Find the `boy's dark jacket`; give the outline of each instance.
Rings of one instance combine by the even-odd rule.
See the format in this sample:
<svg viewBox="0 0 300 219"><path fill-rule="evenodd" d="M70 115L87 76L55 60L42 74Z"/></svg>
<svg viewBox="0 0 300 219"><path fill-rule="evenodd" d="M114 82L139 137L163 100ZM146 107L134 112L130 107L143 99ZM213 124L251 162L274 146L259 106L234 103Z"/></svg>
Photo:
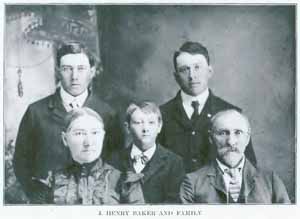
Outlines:
<svg viewBox="0 0 300 219"><path fill-rule="evenodd" d="M146 203L174 203L179 201L178 197L180 185L185 173L182 160L179 156L160 145L158 143L156 150L153 156L142 171L144 175L141 181L142 189L144 197ZM113 157L112 162L113 166L118 169L124 174L128 171L134 171L133 164L130 157L131 147L124 149L117 154Z"/></svg>

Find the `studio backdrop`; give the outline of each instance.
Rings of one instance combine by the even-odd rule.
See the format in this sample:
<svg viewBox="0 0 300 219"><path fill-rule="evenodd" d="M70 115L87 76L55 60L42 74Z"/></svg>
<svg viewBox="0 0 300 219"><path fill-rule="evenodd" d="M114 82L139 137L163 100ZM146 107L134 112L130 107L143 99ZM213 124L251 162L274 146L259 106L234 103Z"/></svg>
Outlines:
<svg viewBox="0 0 300 219"><path fill-rule="evenodd" d="M208 48L214 73L210 86L215 94L242 108L250 120L252 128L252 139L259 166L265 167L276 171L283 180L287 188L291 199L295 201L295 54L295 6L265 6L201 5L182 5L178 6L164 5L155 6L143 5L133 5L131 6L98 6L98 24L101 30L100 43L104 72L98 88L98 93L106 98L116 107L126 107L129 102L135 100L151 100L161 104L175 96L179 88L176 83L173 76L174 69L172 60L174 51L179 49L180 45L187 40L198 41Z"/></svg>
<svg viewBox="0 0 300 219"><path fill-rule="evenodd" d="M98 73L94 85L95 92L122 113L131 101L149 100L162 104L175 96L179 89L174 79L173 54L185 41L198 41L208 48L214 73L209 85L215 94L242 108L250 120L252 128L252 139L259 166L271 169L277 172L285 184L292 202L295 202L295 153L296 149L295 132L295 90L296 86L295 37L295 6L291 5L157 5L31 5L23 5L6 6L4 89L5 161L5 203L21 203L26 201L21 195L20 188L14 178L11 163L15 138L19 124L27 105L53 92L56 87L53 51L57 42L68 40L83 40L97 58L98 64Z"/></svg>

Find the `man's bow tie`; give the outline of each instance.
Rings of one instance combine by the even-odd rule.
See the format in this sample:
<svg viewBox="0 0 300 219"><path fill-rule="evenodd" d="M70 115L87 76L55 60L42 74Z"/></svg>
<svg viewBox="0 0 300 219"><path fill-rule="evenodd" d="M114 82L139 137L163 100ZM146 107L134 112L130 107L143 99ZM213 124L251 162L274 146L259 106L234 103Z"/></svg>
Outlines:
<svg viewBox="0 0 300 219"><path fill-rule="evenodd" d="M135 155L132 160L133 160L134 163L136 163L140 160L143 165L145 165L149 160L147 156L143 154L138 154L140 155Z"/></svg>
<svg viewBox="0 0 300 219"><path fill-rule="evenodd" d="M75 99L68 105L73 109L75 109L80 108L78 101Z"/></svg>

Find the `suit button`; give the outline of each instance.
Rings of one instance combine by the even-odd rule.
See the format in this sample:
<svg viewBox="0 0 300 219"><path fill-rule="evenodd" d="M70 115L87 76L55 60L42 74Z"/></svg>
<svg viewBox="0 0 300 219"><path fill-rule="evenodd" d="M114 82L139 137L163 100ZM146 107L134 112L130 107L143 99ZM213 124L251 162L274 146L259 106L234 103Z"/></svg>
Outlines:
<svg viewBox="0 0 300 219"><path fill-rule="evenodd" d="M194 131L192 131L191 134L194 135L197 133Z"/></svg>

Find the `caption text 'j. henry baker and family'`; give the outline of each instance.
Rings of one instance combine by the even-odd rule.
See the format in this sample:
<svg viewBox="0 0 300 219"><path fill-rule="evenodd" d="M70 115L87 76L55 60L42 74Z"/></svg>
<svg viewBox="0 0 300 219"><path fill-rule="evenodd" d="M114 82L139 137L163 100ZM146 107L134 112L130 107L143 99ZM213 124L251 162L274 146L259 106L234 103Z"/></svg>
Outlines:
<svg viewBox="0 0 300 219"><path fill-rule="evenodd" d="M100 210L98 213L98 215L105 216L198 216L202 215L202 211L200 210Z"/></svg>

